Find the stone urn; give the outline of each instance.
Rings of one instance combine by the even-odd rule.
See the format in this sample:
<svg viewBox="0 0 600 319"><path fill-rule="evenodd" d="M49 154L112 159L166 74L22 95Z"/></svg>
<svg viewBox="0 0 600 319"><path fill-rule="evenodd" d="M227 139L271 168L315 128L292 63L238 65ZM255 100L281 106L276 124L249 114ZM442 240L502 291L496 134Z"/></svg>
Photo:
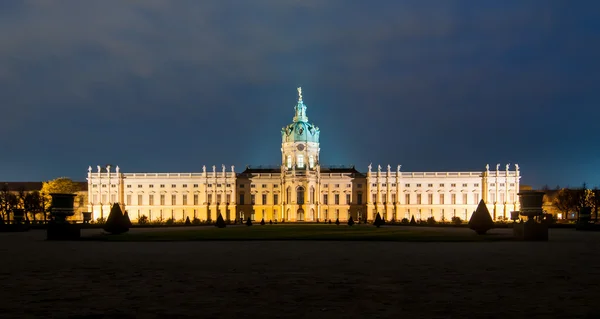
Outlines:
<svg viewBox="0 0 600 319"><path fill-rule="evenodd" d="M51 210L51 215L55 223L62 223L66 222L66 218L74 215L74 199L76 195L72 194L53 193L49 195L52 197L50 212Z"/></svg>
<svg viewBox="0 0 600 319"><path fill-rule="evenodd" d="M12 212L14 221L16 224L20 224L23 222L24 216L24 209L13 209Z"/></svg>
<svg viewBox="0 0 600 319"><path fill-rule="evenodd" d="M520 215L528 217L527 221L523 223L513 223L513 233L515 238L519 240L532 241L548 241L548 225L538 221L534 218L543 216L543 211L542 207L543 203L544 192L534 191L526 191L518 193L521 208Z"/></svg>
<svg viewBox="0 0 600 319"><path fill-rule="evenodd" d="M82 213L83 217L83 223L85 224L89 224L92 219L92 212L84 212Z"/></svg>

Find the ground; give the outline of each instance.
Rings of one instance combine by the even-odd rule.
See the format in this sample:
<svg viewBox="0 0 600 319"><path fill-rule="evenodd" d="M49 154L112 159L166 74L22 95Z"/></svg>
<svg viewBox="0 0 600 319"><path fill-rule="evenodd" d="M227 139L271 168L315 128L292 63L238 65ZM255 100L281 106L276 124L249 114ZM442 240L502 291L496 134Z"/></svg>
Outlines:
<svg viewBox="0 0 600 319"><path fill-rule="evenodd" d="M597 254L600 243L600 233L580 232L569 229L550 229L550 242L472 242L450 243L287 241L215 242L45 242L43 231L0 234L0 312L3 318L183 318L251 317L312 318L422 317L431 318L468 317L504 318L509 317L598 317L598 311L594 303L600 272ZM157 231L152 229L136 229L131 232ZM87 236L100 230L84 230Z"/></svg>

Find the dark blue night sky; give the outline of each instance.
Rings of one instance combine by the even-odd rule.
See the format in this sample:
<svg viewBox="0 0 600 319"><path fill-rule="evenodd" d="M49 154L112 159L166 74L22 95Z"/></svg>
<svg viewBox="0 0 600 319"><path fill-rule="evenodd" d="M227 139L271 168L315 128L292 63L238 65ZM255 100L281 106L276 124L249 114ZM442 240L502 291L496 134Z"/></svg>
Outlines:
<svg viewBox="0 0 600 319"><path fill-rule="evenodd" d="M524 183L535 186L600 185L600 61L600 1L483 1L455 1L241 0L197 1L58 0L54 1L1 1L0 11L0 181L36 181L65 176L84 181L88 165L118 164L124 172L199 172L203 165L236 165L239 172L247 165L280 164L281 128L292 121L298 86L302 86L309 120L321 128L321 164L354 164L363 172L369 163L399 165L406 171L484 170L485 164L520 163Z"/></svg>

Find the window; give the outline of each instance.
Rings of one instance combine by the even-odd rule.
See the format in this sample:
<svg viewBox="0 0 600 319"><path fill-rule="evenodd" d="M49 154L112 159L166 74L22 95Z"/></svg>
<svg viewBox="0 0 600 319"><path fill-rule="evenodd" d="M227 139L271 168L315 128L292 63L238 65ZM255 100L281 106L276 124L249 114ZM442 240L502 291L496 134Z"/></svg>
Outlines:
<svg viewBox="0 0 600 319"><path fill-rule="evenodd" d="M311 155L309 158L309 167L312 168L313 168L315 163L314 162L314 157Z"/></svg>
<svg viewBox="0 0 600 319"><path fill-rule="evenodd" d="M323 188L328 188L328 184L323 184Z"/></svg>
<svg viewBox="0 0 600 319"><path fill-rule="evenodd" d="M228 205L231 201L231 194L226 194L226 202Z"/></svg>
<svg viewBox="0 0 600 319"><path fill-rule="evenodd" d="M392 198L392 202L395 203L397 202L397 197L395 193L393 193L391 194Z"/></svg>
<svg viewBox="0 0 600 319"><path fill-rule="evenodd" d="M302 154L298 154L297 159L297 166L300 168L304 168L304 155Z"/></svg>
<svg viewBox="0 0 600 319"><path fill-rule="evenodd" d="M468 194L464 193L466 194L463 194L463 202L461 203L465 204L468 204Z"/></svg>
<svg viewBox="0 0 600 319"><path fill-rule="evenodd" d="M187 188L187 184L183 184L182 187L183 188Z"/></svg>
<svg viewBox="0 0 600 319"><path fill-rule="evenodd" d="M197 184L193 184L193 188L198 188L199 185Z"/></svg>
<svg viewBox="0 0 600 319"><path fill-rule="evenodd" d="M405 184L405 187L410 187L410 184Z"/></svg>
<svg viewBox="0 0 600 319"><path fill-rule="evenodd" d="M231 187L231 184L226 184L226 187L229 188Z"/></svg>
<svg viewBox="0 0 600 319"><path fill-rule="evenodd" d="M291 169L292 165L292 160L291 155L289 155L287 156L287 160L286 164L288 169Z"/></svg>
<svg viewBox="0 0 600 319"><path fill-rule="evenodd" d="M165 196L166 195L162 194L160 196L160 205L163 206L165 205Z"/></svg>
<svg viewBox="0 0 600 319"><path fill-rule="evenodd" d="M456 184L455 183L451 183L450 187L451 186L452 187L456 187Z"/></svg>
<svg viewBox="0 0 600 319"><path fill-rule="evenodd" d="M177 201L176 200L176 194L172 194L171 200L171 204L174 205L176 205Z"/></svg>
<svg viewBox="0 0 600 319"><path fill-rule="evenodd" d="M278 194L273 194L273 203L274 205L278 205L279 204L278 201Z"/></svg>
<svg viewBox="0 0 600 319"><path fill-rule="evenodd" d="M428 194L428 200L427 204L433 204L433 194Z"/></svg>
<svg viewBox="0 0 600 319"><path fill-rule="evenodd" d="M137 204L139 205L143 205L143 195L139 194L141 195L138 195L138 197Z"/></svg>
<svg viewBox="0 0 600 319"><path fill-rule="evenodd" d="M278 186L279 185L275 184L274 183L273 188L278 188Z"/></svg>
<svg viewBox="0 0 600 319"><path fill-rule="evenodd" d="M208 194L207 198L207 202L208 204L212 204L212 194Z"/></svg>
<svg viewBox="0 0 600 319"><path fill-rule="evenodd" d="M207 187L212 188L212 184L208 184Z"/></svg>
<svg viewBox="0 0 600 319"><path fill-rule="evenodd" d="M474 195L474 200L475 204L478 204L480 200L479 199L479 194L477 193L472 194Z"/></svg>
<svg viewBox="0 0 600 319"><path fill-rule="evenodd" d="M182 197L182 205L187 205L187 194L183 194Z"/></svg>
<svg viewBox="0 0 600 319"><path fill-rule="evenodd" d="M419 182L417 185L416 183L416 187L421 187L421 184Z"/></svg>
<svg viewBox="0 0 600 319"><path fill-rule="evenodd" d="M340 186L340 184L335 184L334 186L335 188L339 188Z"/></svg>
<svg viewBox="0 0 600 319"><path fill-rule="evenodd" d="M251 188L255 188L255 184L251 184L250 187Z"/></svg>
<svg viewBox="0 0 600 319"><path fill-rule="evenodd" d="M126 205L131 205L132 196L128 194L126 198ZM94 201L96 201L95 199Z"/></svg>
<svg viewBox="0 0 600 319"><path fill-rule="evenodd" d="M463 183L462 186L463 187L468 187L468 184L467 183Z"/></svg>
<svg viewBox="0 0 600 319"><path fill-rule="evenodd" d="M240 184L239 187L240 188L244 188L244 184Z"/></svg>
<svg viewBox="0 0 600 319"><path fill-rule="evenodd" d="M193 197L193 205L198 205L199 203L198 204L199 200L199 196L198 194L194 194Z"/></svg>
<svg viewBox="0 0 600 319"><path fill-rule="evenodd" d="M442 183L438 185L440 186L438 187L442 187L446 186Z"/></svg>
<svg viewBox="0 0 600 319"><path fill-rule="evenodd" d="M433 184L428 184L427 188L428 187L433 187Z"/></svg>
<svg viewBox="0 0 600 319"><path fill-rule="evenodd" d="M142 185L140 184L138 184L138 188L142 188ZM105 185L101 185L104 187L105 187Z"/></svg>
<svg viewBox="0 0 600 319"><path fill-rule="evenodd" d="M106 196L108 195L104 194L102 196L102 203L106 203L107 201L107 197Z"/></svg>
<svg viewBox="0 0 600 319"><path fill-rule="evenodd" d="M505 201L505 194L503 193L498 194L500 195L500 203L504 203Z"/></svg>
<svg viewBox="0 0 600 319"><path fill-rule="evenodd" d="M357 184L357 188L361 189L362 188L362 184Z"/></svg>
<svg viewBox="0 0 600 319"><path fill-rule="evenodd" d="M339 194L335 194L334 197L335 205L339 205L340 203L339 199L339 197L340 199Z"/></svg>
<svg viewBox="0 0 600 319"><path fill-rule="evenodd" d="M255 199L255 194L251 194L251 204L254 205L256 204Z"/></svg>
<svg viewBox="0 0 600 319"><path fill-rule="evenodd" d="M351 204L351 194L346 194L346 204Z"/></svg>
<svg viewBox="0 0 600 319"><path fill-rule="evenodd" d="M262 202L260 202L264 205L268 204L267 203L267 194L262 194Z"/></svg>
<svg viewBox="0 0 600 319"><path fill-rule="evenodd" d="M357 195L357 203L358 205L362 205L363 203L363 199L362 194L363 196L362 192L358 192Z"/></svg>
<svg viewBox="0 0 600 319"><path fill-rule="evenodd" d="M303 187L299 187L297 190L297 203L300 204L304 204L304 200L305 190Z"/></svg>
<svg viewBox="0 0 600 319"><path fill-rule="evenodd" d="M372 187L377 187L377 185L378 184L374 183L373 182Z"/></svg>
<svg viewBox="0 0 600 319"><path fill-rule="evenodd" d="M323 204L326 205L328 204L328 194L324 194L323 197Z"/></svg>
<svg viewBox="0 0 600 319"><path fill-rule="evenodd" d="M222 196L221 194L217 194L216 196L216 200L217 204L220 204L222 201Z"/></svg>
<svg viewBox="0 0 600 319"><path fill-rule="evenodd" d="M384 192L382 192L381 195L381 200L383 203L387 202L387 194Z"/></svg>
<svg viewBox="0 0 600 319"><path fill-rule="evenodd" d="M155 185L151 184L150 183L149 188L154 188L154 186Z"/></svg>
<svg viewBox="0 0 600 319"><path fill-rule="evenodd" d="M172 184L171 186L172 188L176 188L176 184Z"/></svg>
<svg viewBox="0 0 600 319"><path fill-rule="evenodd" d="M386 187L387 185L388 184L384 183L383 182L382 187Z"/></svg>
<svg viewBox="0 0 600 319"><path fill-rule="evenodd" d="M267 184L262 184L261 187L263 188L267 188Z"/></svg>
<svg viewBox="0 0 600 319"><path fill-rule="evenodd" d="M493 203L497 202L496 201L495 193L491 192L490 194L491 202Z"/></svg>
<svg viewBox="0 0 600 319"><path fill-rule="evenodd" d="M150 206L154 205L154 196L155 195L151 194L149 196L149 205L152 205Z"/></svg>
<svg viewBox="0 0 600 319"><path fill-rule="evenodd" d="M396 183L392 183L391 185L392 187L396 187L397 186Z"/></svg>
<svg viewBox="0 0 600 319"><path fill-rule="evenodd" d="M479 187L479 185L480 184L476 183L475 182L474 187Z"/></svg>
<svg viewBox="0 0 600 319"><path fill-rule="evenodd" d="M126 185L127 188L131 188L133 186L131 185ZM95 188L97 185L94 185Z"/></svg>
<svg viewBox="0 0 600 319"><path fill-rule="evenodd" d="M111 194L111 203L115 203L117 201L116 198L116 194Z"/></svg>
<svg viewBox="0 0 600 319"><path fill-rule="evenodd" d="M309 199L311 204L314 204L315 200L315 191L314 187L311 187L310 190L310 195L309 193L310 198Z"/></svg>
<svg viewBox="0 0 600 319"><path fill-rule="evenodd" d="M159 188L160 187L161 188L165 188L165 185L164 184L160 184Z"/></svg>
<svg viewBox="0 0 600 319"><path fill-rule="evenodd" d="M418 205L422 204L422 201L421 194L417 194L417 203Z"/></svg>
<svg viewBox="0 0 600 319"><path fill-rule="evenodd" d="M372 194L372 202L377 202L377 194Z"/></svg>
<svg viewBox="0 0 600 319"><path fill-rule="evenodd" d="M515 186L515 183L510 183L510 186L513 187Z"/></svg>
<svg viewBox="0 0 600 319"><path fill-rule="evenodd" d="M439 194L439 203L443 205L444 203L445 205L445 195L443 194Z"/></svg>
<svg viewBox="0 0 600 319"><path fill-rule="evenodd" d="M244 205L245 204L244 201L244 193L240 193L239 196L239 201L238 201L240 205Z"/></svg>
<svg viewBox="0 0 600 319"><path fill-rule="evenodd" d="M217 185L215 186L219 188L223 186L221 184L217 184Z"/></svg>
<svg viewBox="0 0 600 319"><path fill-rule="evenodd" d="M500 183L500 187L504 187L506 185L504 183Z"/></svg>
<svg viewBox="0 0 600 319"><path fill-rule="evenodd" d="M491 183L490 186L493 186L491 187L495 186L495 183Z"/></svg>
<svg viewBox="0 0 600 319"><path fill-rule="evenodd" d="M509 196L511 204L512 202L513 204L515 200L514 193L511 193Z"/></svg>
<svg viewBox="0 0 600 319"><path fill-rule="evenodd" d="M405 204L408 204L406 205L410 204L410 194L405 194Z"/></svg>
<svg viewBox="0 0 600 319"><path fill-rule="evenodd" d="M451 204L454 205L456 204L456 194L451 194Z"/></svg>

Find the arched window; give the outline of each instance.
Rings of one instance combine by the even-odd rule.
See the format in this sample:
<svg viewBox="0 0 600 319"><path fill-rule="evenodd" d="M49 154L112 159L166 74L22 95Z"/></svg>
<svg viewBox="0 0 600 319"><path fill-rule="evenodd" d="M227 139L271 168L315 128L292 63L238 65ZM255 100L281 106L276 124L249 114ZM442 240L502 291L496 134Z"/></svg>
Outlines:
<svg viewBox="0 0 600 319"><path fill-rule="evenodd" d="M313 188L311 185L310 192L310 204L314 204L315 192L314 186Z"/></svg>
<svg viewBox="0 0 600 319"><path fill-rule="evenodd" d="M297 164L298 168L304 168L304 155L302 154L298 154L297 157Z"/></svg>
<svg viewBox="0 0 600 319"><path fill-rule="evenodd" d="M291 169L292 165L292 159L291 155L288 155L287 158L287 162L286 164L288 169Z"/></svg>
<svg viewBox="0 0 600 319"><path fill-rule="evenodd" d="M304 199L305 189L302 187L298 187L297 192L297 204L304 204Z"/></svg>
<svg viewBox="0 0 600 319"><path fill-rule="evenodd" d="M289 204L291 203L291 187L288 187L286 193L286 203Z"/></svg>
<svg viewBox="0 0 600 319"><path fill-rule="evenodd" d="M311 155L309 158L309 168L312 168L310 169L314 168L314 157Z"/></svg>

